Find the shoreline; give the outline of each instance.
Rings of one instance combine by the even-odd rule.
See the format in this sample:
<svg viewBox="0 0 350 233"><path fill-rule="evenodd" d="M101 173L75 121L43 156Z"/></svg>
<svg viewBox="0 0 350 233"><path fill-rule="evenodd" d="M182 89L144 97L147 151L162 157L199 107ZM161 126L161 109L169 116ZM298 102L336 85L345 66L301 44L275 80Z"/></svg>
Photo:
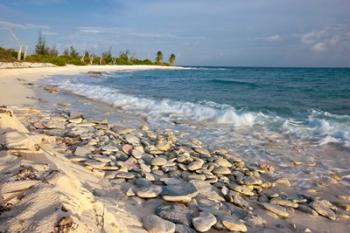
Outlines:
<svg viewBox="0 0 350 233"><path fill-rule="evenodd" d="M31 229L31 232L43 232L48 229L77 232L143 232L170 232L189 233L206 229L211 233L238 231L259 232L345 232L349 225L349 214L344 209L349 208L350 196L340 197L336 185L333 193L327 192L326 198L317 192L296 192L287 178L273 179L275 168L267 163L255 164L255 161L243 162L239 155L232 155L222 150L209 150L208 146L195 139L186 143L180 143L172 131L151 130L147 124L139 128L130 128L71 114L68 109L58 112L40 112L35 106L36 101L25 98L35 93L30 86L25 86L22 81L34 82L48 75L61 74L76 74L82 72L81 67L63 67L67 69L38 69L39 73L29 70L24 72L14 71L0 76L0 87L20 88L20 93L17 100L8 99L20 107L0 108L0 139L2 147L0 151L0 192L2 196L0 214L0 231ZM84 67L84 71L109 71L129 69L131 66L105 67L98 66L101 70L90 67ZM2 102L4 94L0 92L0 98ZM16 221L22 221L21 227Z"/></svg>
<svg viewBox="0 0 350 233"><path fill-rule="evenodd" d="M33 91L28 87L22 84L20 81L30 82L34 82L44 78L51 75L72 75L81 73L85 73L90 71L101 72L131 70L163 69L180 69L180 67L152 66L154 65L102 65L104 66L96 65L78 66L70 65L60 67L57 66L53 67L47 67L25 68L0 69L0 105L21 105L36 104L33 100L35 96Z"/></svg>

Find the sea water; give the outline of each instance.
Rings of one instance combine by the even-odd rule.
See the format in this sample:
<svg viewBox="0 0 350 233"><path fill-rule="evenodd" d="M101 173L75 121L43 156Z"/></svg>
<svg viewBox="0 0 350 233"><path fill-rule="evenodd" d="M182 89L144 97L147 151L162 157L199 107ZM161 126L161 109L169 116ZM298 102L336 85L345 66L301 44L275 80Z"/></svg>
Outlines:
<svg viewBox="0 0 350 233"><path fill-rule="evenodd" d="M280 167L282 173L288 172L301 187L310 187L316 182L325 182L331 172L337 172L345 177L350 174L350 69L342 68L265 68L243 67L185 67L173 69L161 70L122 71L91 75L86 74L71 76L57 76L46 79L44 83L54 84L71 93L110 105L112 109L143 118L154 128L171 128L177 131L184 141L195 137L204 141L208 148L225 148L240 155L251 162L269 161ZM293 167L292 165L300 162L304 167ZM343 182L348 185L346 178Z"/></svg>

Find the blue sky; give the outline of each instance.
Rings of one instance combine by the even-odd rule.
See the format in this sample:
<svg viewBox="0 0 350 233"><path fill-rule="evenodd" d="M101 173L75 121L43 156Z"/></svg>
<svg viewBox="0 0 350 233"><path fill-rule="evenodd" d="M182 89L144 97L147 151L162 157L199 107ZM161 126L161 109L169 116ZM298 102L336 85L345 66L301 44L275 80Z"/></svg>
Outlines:
<svg viewBox="0 0 350 233"><path fill-rule="evenodd" d="M106 50L111 47L114 54L118 54L120 50L129 49L134 54L140 57L154 58L156 50L161 49L167 57L171 53L176 53L179 65L222 65L247 66L350 66L350 0L344 0L122 0L0 0L0 46L9 47L17 46L5 28L12 27L22 42L33 50L40 29L44 35L49 45L56 46L60 51L72 44L81 51L88 49L96 53Z"/></svg>

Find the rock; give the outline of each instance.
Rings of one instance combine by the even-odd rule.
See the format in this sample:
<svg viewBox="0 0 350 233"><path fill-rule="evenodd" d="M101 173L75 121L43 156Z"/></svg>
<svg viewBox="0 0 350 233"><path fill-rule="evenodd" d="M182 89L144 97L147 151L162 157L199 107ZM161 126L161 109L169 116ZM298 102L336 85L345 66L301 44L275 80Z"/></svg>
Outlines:
<svg viewBox="0 0 350 233"><path fill-rule="evenodd" d="M193 171L201 169L204 164L204 161L200 159L196 159L196 160L192 162L187 166L188 170Z"/></svg>
<svg viewBox="0 0 350 233"><path fill-rule="evenodd" d="M233 185L231 184L229 185L232 190L240 193L247 196L252 196L256 194L253 192L253 188L252 186L242 185Z"/></svg>
<svg viewBox="0 0 350 233"><path fill-rule="evenodd" d="M264 208L273 213L281 217L285 218L289 217L289 213L287 212L286 208L282 207L281 206L268 203L261 203Z"/></svg>
<svg viewBox="0 0 350 233"><path fill-rule="evenodd" d="M189 227L192 213L192 211L185 206L183 205L176 204L172 205L163 205L159 206L156 210L156 214L160 217L169 221L179 224L188 225Z"/></svg>
<svg viewBox="0 0 350 233"><path fill-rule="evenodd" d="M183 182L183 180L176 178L162 178L159 180L165 183L165 184L170 185L182 184Z"/></svg>
<svg viewBox="0 0 350 233"><path fill-rule="evenodd" d="M186 225L180 224L176 224L176 227L175 232L178 233L195 233L197 232L190 227Z"/></svg>
<svg viewBox="0 0 350 233"><path fill-rule="evenodd" d="M248 224L255 226L261 226L265 224L266 224L266 220L261 217L261 216L256 215L253 215L249 216L247 220Z"/></svg>
<svg viewBox="0 0 350 233"><path fill-rule="evenodd" d="M202 174L191 174L186 178L189 180L198 180L202 181L206 180L206 176Z"/></svg>
<svg viewBox="0 0 350 233"><path fill-rule="evenodd" d="M234 191L229 191L229 192L227 196L228 201L240 207L245 208L249 208L250 206L248 202L242 197L241 196L240 194Z"/></svg>
<svg viewBox="0 0 350 233"><path fill-rule="evenodd" d="M129 144L125 144L122 146L122 150L125 154L130 155L132 151L133 147L133 146Z"/></svg>
<svg viewBox="0 0 350 233"><path fill-rule="evenodd" d="M69 119L69 121L70 123L79 124L83 122L84 118L80 115L81 116L76 116Z"/></svg>
<svg viewBox="0 0 350 233"><path fill-rule="evenodd" d="M84 164L89 167L91 168L98 169L103 169L105 167L106 163L104 162L102 162L94 160L88 160L84 161Z"/></svg>
<svg viewBox="0 0 350 233"><path fill-rule="evenodd" d="M167 164L167 160L165 158L159 157L154 158L151 162L151 165L156 166L162 166L166 164Z"/></svg>
<svg viewBox="0 0 350 233"><path fill-rule="evenodd" d="M198 153L199 154L204 155L208 157L211 157L211 155L209 151L203 148L194 148L194 151Z"/></svg>
<svg viewBox="0 0 350 233"><path fill-rule="evenodd" d="M91 154L92 150L93 152L93 147L89 146L80 146L82 147L77 147L74 153L76 156L80 156L83 157L88 155Z"/></svg>
<svg viewBox="0 0 350 233"><path fill-rule="evenodd" d="M142 163L141 162L140 167L141 171L144 173L150 173L151 171L151 170L150 166L146 165Z"/></svg>
<svg viewBox="0 0 350 233"><path fill-rule="evenodd" d="M318 216L318 214L315 210L310 207L306 205L299 205L298 207L298 211L299 210L305 213L310 214L314 216Z"/></svg>
<svg viewBox="0 0 350 233"><path fill-rule="evenodd" d="M141 159L144 153L145 152L141 152L143 151L133 149L131 153L133 157L137 159Z"/></svg>
<svg viewBox="0 0 350 233"><path fill-rule="evenodd" d="M192 219L192 222L195 229L200 232L205 232L209 230L217 221L217 220L213 214L206 212L201 212L199 216Z"/></svg>
<svg viewBox="0 0 350 233"><path fill-rule="evenodd" d="M287 179L289 178L284 177L279 179L278 179L274 182L276 186L277 185L285 186L287 187L291 187L291 184L289 180Z"/></svg>
<svg viewBox="0 0 350 233"><path fill-rule="evenodd" d="M240 221L239 219L233 216L223 216L221 220L222 224L229 230L235 232L247 232L247 228L245 224Z"/></svg>
<svg viewBox="0 0 350 233"><path fill-rule="evenodd" d="M117 172L115 177L119 179L133 179L135 176L133 173L127 172Z"/></svg>
<svg viewBox="0 0 350 233"><path fill-rule="evenodd" d="M216 168L213 170L213 172L214 174L219 175L227 175L231 174L231 173L230 169L226 167L221 166Z"/></svg>
<svg viewBox="0 0 350 233"><path fill-rule="evenodd" d="M128 135L125 136L125 139L129 144L134 145L139 145L140 143L140 139L137 137L133 135L128 134Z"/></svg>
<svg viewBox="0 0 350 233"><path fill-rule="evenodd" d="M191 201L193 197L197 196L198 195L198 191L194 185L190 183L184 183L182 184L168 185L164 187L162 192L161 194L163 199L167 201L176 202L180 202L187 203Z"/></svg>
<svg viewBox="0 0 350 233"><path fill-rule="evenodd" d="M150 233L174 233L175 231L175 224L166 220L163 219L155 215L147 215L147 216L143 218L143 227Z"/></svg>
<svg viewBox="0 0 350 233"><path fill-rule="evenodd" d="M152 185L148 187L144 187L137 189L136 193L138 197L145 198L154 198L158 196L161 192L162 190L161 186L153 185Z"/></svg>
<svg viewBox="0 0 350 233"><path fill-rule="evenodd" d="M325 200L314 200L310 205L318 214L327 218L331 220L336 220L336 215L332 209L331 209L333 206L329 201Z"/></svg>
<svg viewBox="0 0 350 233"><path fill-rule="evenodd" d="M272 198L270 202L270 203L279 205L288 207L297 208L298 208L299 205L297 205L299 204L288 200L283 199L276 197L278 198Z"/></svg>
<svg viewBox="0 0 350 233"><path fill-rule="evenodd" d="M228 168L232 167L232 164L227 160L221 157L218 157L215 162L216 164L222 167L226 167Z"/></svg>

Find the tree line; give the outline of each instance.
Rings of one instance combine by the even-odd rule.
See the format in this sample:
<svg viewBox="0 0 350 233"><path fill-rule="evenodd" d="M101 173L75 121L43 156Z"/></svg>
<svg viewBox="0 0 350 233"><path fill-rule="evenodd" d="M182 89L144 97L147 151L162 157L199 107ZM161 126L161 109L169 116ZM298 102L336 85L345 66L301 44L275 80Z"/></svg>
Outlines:
<svg viewBox="0 0 350 233"><path fill-rule="evenodd" d="M108 50L98 55L87 50L81 53L79 52L72 46L66 49L61 54L54 46L52 47L48 46L45 39L40 32L35 48L35 53L30 55L21 52L20 50L16 52L14 49L5 49L0 47L0 61L15 61L15 60L32 62L51 63L59 66L63 66L67 64L82 65L176 65L176 55L172 54L169 56L168 61L164 61L164 56L162 51L157 51L154 61L147 59L141 59L131 55L130 50L124 50L120 52L118 56L113 56L111 48Z"/></svg>

